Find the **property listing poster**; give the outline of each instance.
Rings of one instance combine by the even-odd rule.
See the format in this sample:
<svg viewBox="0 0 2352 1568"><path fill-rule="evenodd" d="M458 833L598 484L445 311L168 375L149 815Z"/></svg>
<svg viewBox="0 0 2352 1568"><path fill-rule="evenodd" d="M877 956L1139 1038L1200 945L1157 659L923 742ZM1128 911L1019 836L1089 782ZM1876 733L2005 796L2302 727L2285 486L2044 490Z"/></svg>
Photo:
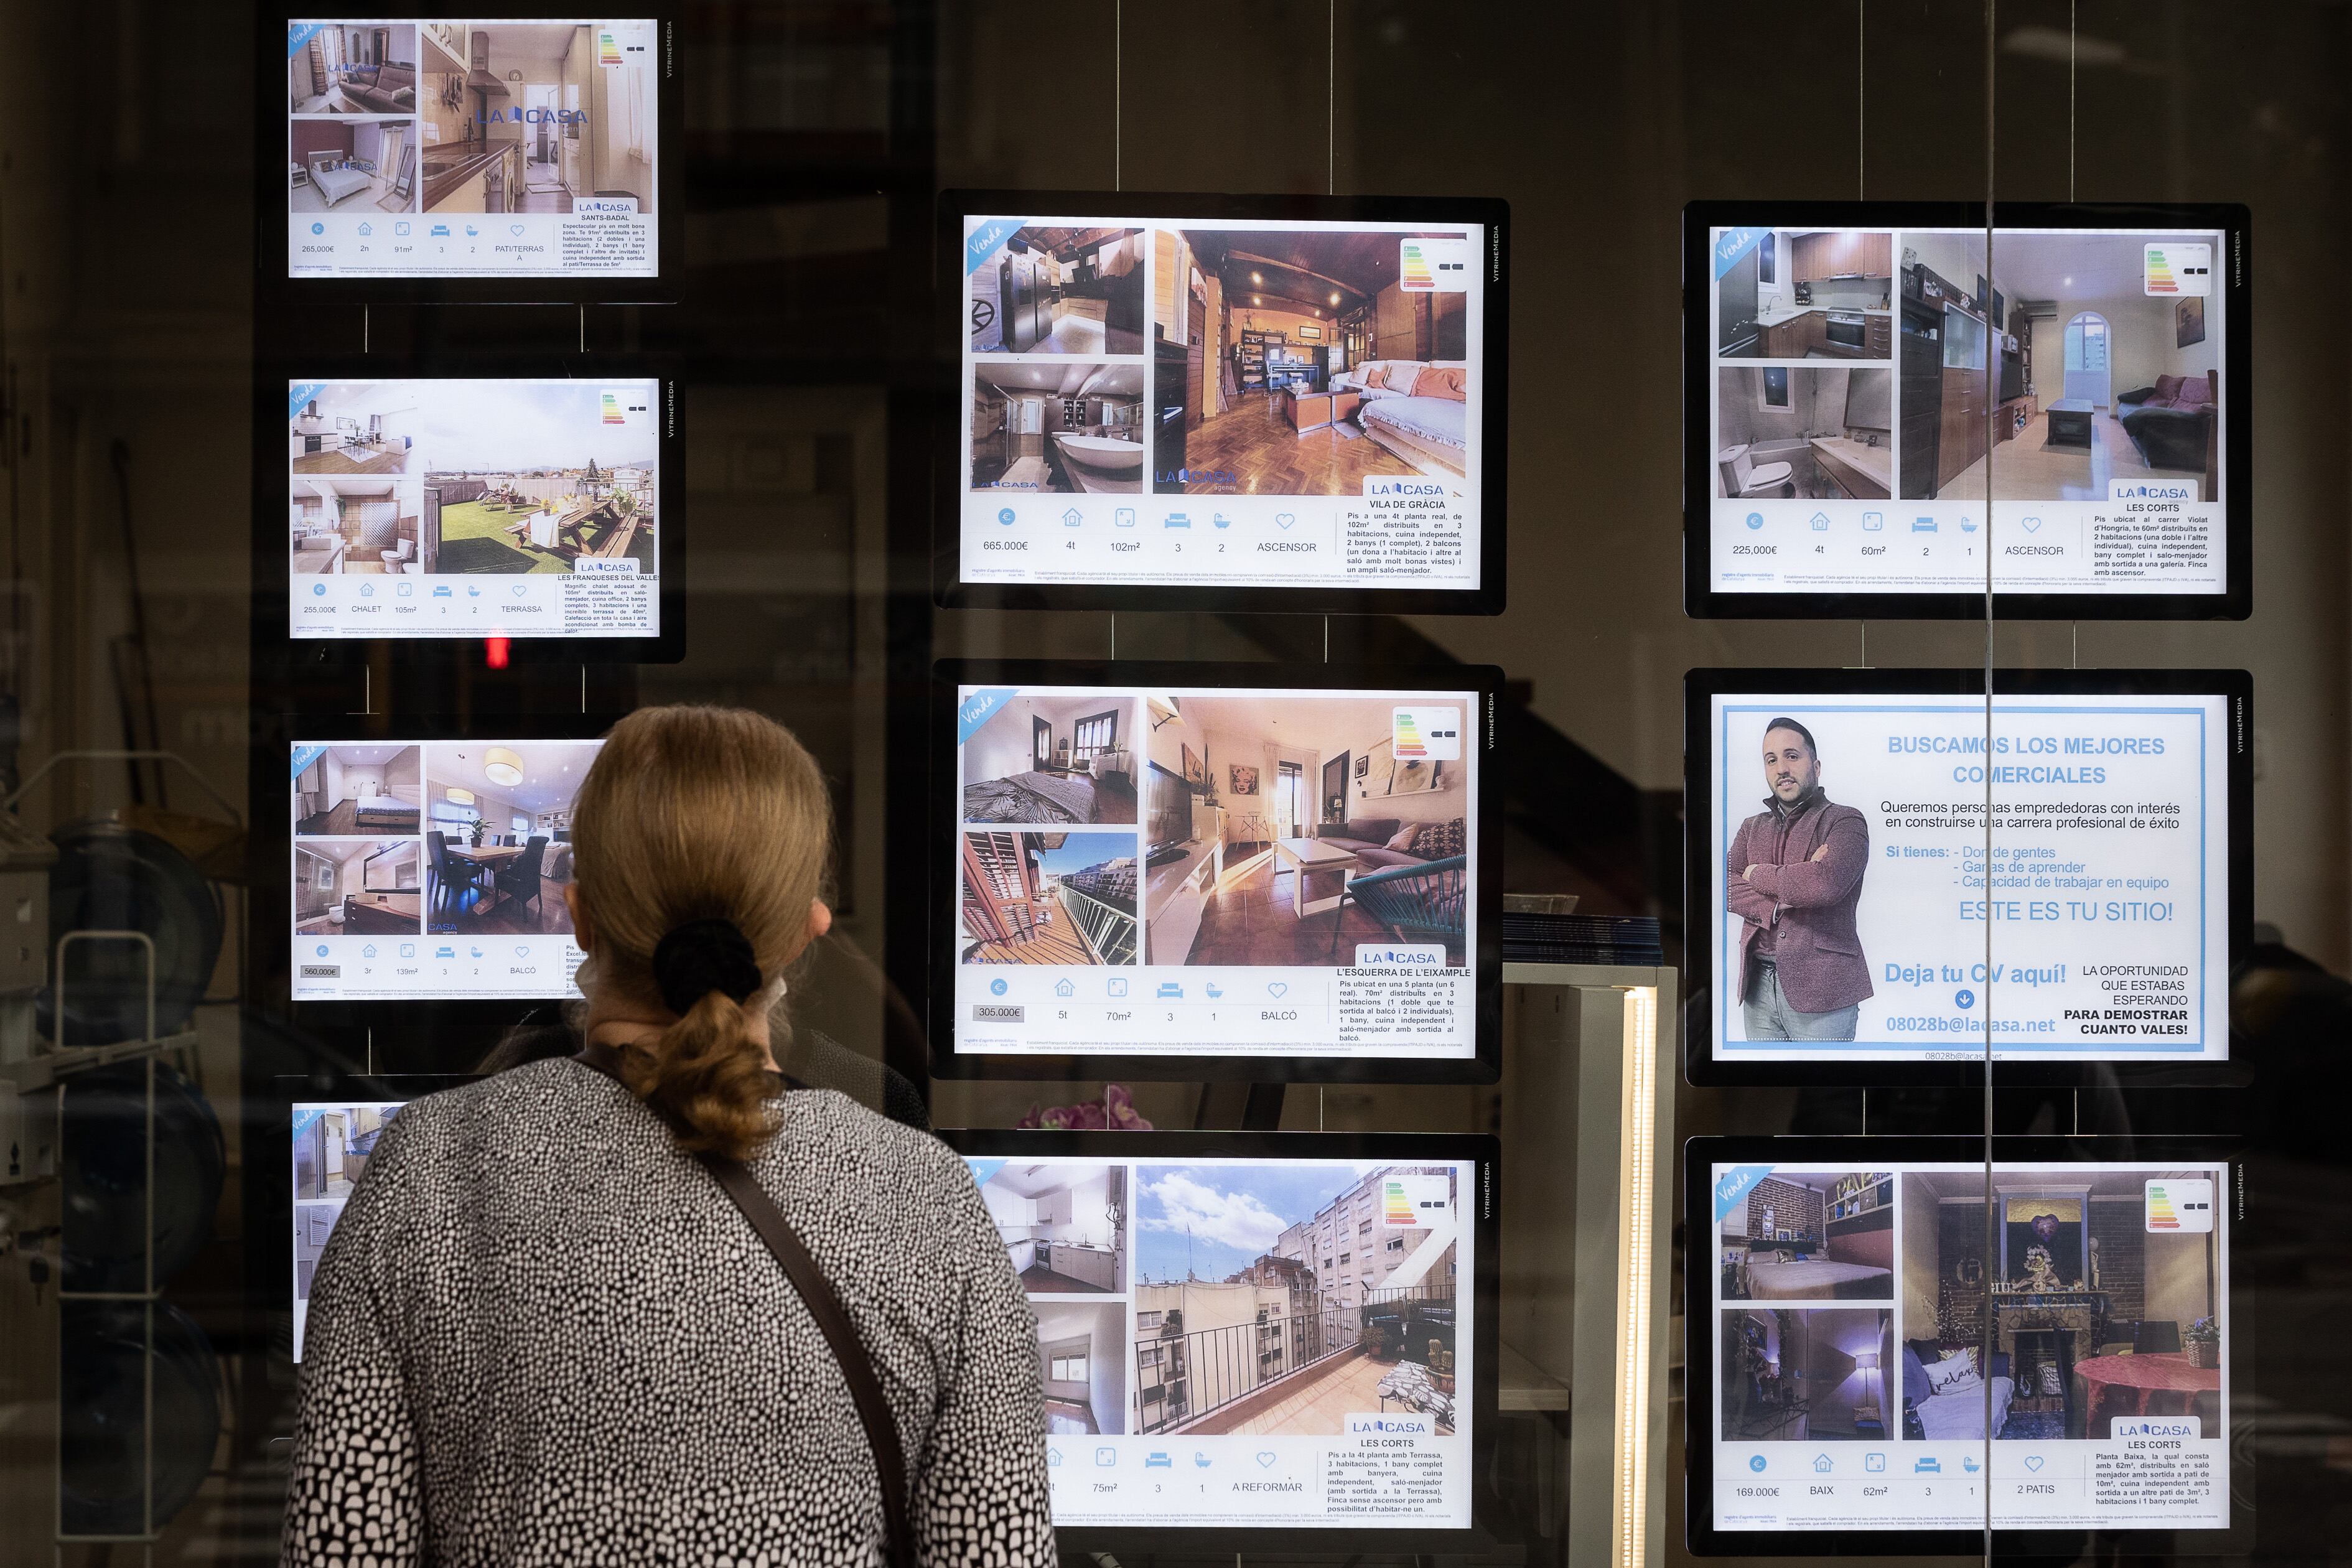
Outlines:
<svg viewBox="0 0 2352 1568"><path fill-rule="evenodd" d="M1486 323L1486 225L1220 219L1199 222L1034 213L965 215L961 274L969 333L962 363L961 575L966 583L1321 586L1475 591L1480 585L1484 423L1492 395L1483 352Z"/></svg>
<svg viewBox="0 0 2352 1568"><path fill-rule="evenodd" d="M1694 1426L1712 1420L1715 1525L1725 1531L1880 1531L2057 1528L2217 1530L2230 1525L2232 1310L2229 1287L2229 1172L2226 1164L1993 1164L1972 1163L1878 1166L1713 1164L1711 1323L1714 1388L1693 1393Z"/></svg>
<svg viewBox="0 0 2352 1568"><path fill-rule="evenodd" d="M1308 1055L1351 1058L1462 1059L1475 1056L1477 838L1475 691L960 686L956 716L955 1049L969 1054Z"/></svg>
<svg viewBox="0 0 2352 1568"><path fill-rule="evenodd" d="M1716 764L1710 820L1717 930L1715 1049L1718 1060L1977 1059L1990 1047L1995 1059L2219 1061L2227 1058L2228 796L2226 699L2221 696L2037 696L1994 700L1949 696L1811 697L1755 693L1712 698ZM1783 1038L1758 1026L1743 986L1743 952L1759 920L1735 907L1746 867L1727 864L1744 820L1769 839L1767 727L1791 719L1813 736L1821 795L1860 814L1867 848L1835 897L1852 900L1852 940L1859 951L1811 957L1786 951L1806 942L1807 910L1775 912L1783 979L1805 965L1848 978L1832 1000L1864 989L1849 1026L1826 1017L1809 1037ZM1843 950L1843 933L1817 939Z"/></svg>
<svg viewBox="0 0 2352 1568"><path fill-rule="evenodd" d="M1473 1163L1229 1159L1170 1162L970 1158L974 1178L1036 1319L1053 1515L1056 1525L1135 1528L1293 1527L1464 1529L1471 1525L1474 1235L1461 1204L1476 1187Z"/></svg>

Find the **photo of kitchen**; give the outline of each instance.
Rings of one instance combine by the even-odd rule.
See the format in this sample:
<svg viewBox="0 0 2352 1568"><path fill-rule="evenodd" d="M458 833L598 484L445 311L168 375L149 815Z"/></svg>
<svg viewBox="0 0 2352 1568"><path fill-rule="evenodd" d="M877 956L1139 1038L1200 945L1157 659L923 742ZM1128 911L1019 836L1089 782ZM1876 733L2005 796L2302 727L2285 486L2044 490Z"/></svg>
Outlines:
<svg viewBox="0 0 2352 1568"><path fill-rule="evenodd" d="M632 199L640 214L655 210L656 86L649 58L629 29L614 26L491 22L479 24L428 23L422 28L419 105L423 207L430 213L572 213L576 198Z"/></svg>
<svg viewBox="0 0 2352 1568"><path fill-rule="evenodd" d="M415 123L408 118L390 119L296 120L289 123L289 210L297 214L366 208L383 213L404 214L415 211ZM394 237L397 231L388 226L382 231L386 238Z"/></svg>
<svg viewBox="0 0 2352 1568"><path fill-rule="evenodd" d="M2003 234L1988 276L1982 236L1906 234L1901 278L1901 496L1907 500L1982 500L1989 481L1994 500L2106 500L2118 481L2186 482L2207 502L2219 496L2222 343L2208 330L2202 300L2150 293L2145 272L2165 245L2208 245L2212 236Z"/></svg>
<svg viewBox="0 0 2352 1568"><path fill-rule="evenodd" d="M1143 366L1087 361L974 361L971 395L971 484L975 491L1139 493L1145 456L1141 429Z"/></svg>
<svg viewBox="0 0 2352 1568"><path fill-rule="evenodd" d="M1400 247L1418 236L1388 231L1166 229L1155 230L1153 374L1154 489L1160 493L1360 496L1366 477L1387 475L1460 479L1465 473L1469 405L1466 294L1403 287Z"/></svg>
<svg viewBox="0 0 2352 1568"><path fill-rule="evenodd" d="M295 931L303 938L344 935L414 937L420 932L423 899L423 847L416 838L386 838L305 839L294 845Z"/></svg>
<svg viewBox="0 0 2352 1568"><path fill-rule="evenodd" d="M1894 492L1894 372L1885 368L1807 366L1723 366L1717 373L1716 495L1739 500L1751 498L1885 500Z"/></svg>
<svg viewBox="0 0 2352 1568"><path fill-rule="evenodd" d="M437 935L567 934L573 930L563 889L572 878L572 802L599 746L595 742L436 742L427 747L425 796L430 931Z"/></svg>
<svg viewBox="0 0 2352 1568"><path fill-rule="evenodd" d="M386 382L315 383L313 391L292 409L289 423L290 472L296 475L394 475L407 473L415 454L414 433L422 415L425 389L415 383Z"/></svg>
<svg viewBox="0 0 2352 1568"><path fill-rule="evenodd" d="M1733 259L1717 259L1717 353L1720 358L1786 361L1839 359L1888 362L1894 358L1895 236L1884 231L1780 229L1756 232Z"/></svg>
<svg viewBox="0 0 2352 1568"><path fill-rule="evenodd" d="M392 22L289 23L287 58L287 95L289 114L299 116L369 114L408 115L415 110L416 28L411 24Z"/></svg>
<svg viewBox="0 0 2352 1568"><path fill-rule="evenodd" d="M1140 228L1108 226L1078 228L1032 226L1016 229L969 271L970 350L975 353L1053 354L1087 357L1137 355L1144 351L1144 236Z"/></svg>
<svg viewBox="0 0 2352 1568"><path fill-rule="evenodd" d="M1025 1291L1032 1296L1116 1294L1123 1289L1126 1250L1126 1166L1110 1163L979 1160L971 1163L981 1193Z"/></svg>

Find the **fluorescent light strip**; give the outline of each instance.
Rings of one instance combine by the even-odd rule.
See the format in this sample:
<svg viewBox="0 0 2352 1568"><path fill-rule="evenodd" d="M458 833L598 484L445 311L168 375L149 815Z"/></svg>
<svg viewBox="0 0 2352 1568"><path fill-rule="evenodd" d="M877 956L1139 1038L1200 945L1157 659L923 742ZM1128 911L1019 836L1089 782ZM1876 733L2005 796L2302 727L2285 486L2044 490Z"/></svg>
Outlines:
<svg viewBox="0 0 2352 1568"><path fill-rule="evenodd" d="M1612 1558L1619 1568L1643 1568L1647 1557L1648 1478L1654 1205L1657 992L1654 986L1625 989L1622 1079L1618 1273L1620 1357L1616 1382L1615 1509Z"/></svg>

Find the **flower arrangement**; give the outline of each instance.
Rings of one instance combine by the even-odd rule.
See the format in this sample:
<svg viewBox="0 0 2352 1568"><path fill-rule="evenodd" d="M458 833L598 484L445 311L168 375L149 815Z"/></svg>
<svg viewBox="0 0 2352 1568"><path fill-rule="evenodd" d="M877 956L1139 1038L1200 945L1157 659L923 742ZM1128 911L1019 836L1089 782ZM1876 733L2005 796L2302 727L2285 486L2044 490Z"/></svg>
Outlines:
<svg viewBox="0 0 2352 1568"><path fill-rule="evenodd" d="M2219 1366L2219 1330L2215 1320L2210 1316L2199 1319L2189 1324L2183 1335L2184 1349L2190 1365L2201 1369L2213 1369Z"/></svg>
<svg viewBox="0 0 2352 1568"><path fill-rule="evenodd" d="M1134 1110L1131 1093L1124 1085L1107 1084L1101 1100L1046 1109L1034 1105L1015 1127L1024 1130L1043 1129L1098 1131L1107 1130L1153 1130L1153 1124Z"/></svg>

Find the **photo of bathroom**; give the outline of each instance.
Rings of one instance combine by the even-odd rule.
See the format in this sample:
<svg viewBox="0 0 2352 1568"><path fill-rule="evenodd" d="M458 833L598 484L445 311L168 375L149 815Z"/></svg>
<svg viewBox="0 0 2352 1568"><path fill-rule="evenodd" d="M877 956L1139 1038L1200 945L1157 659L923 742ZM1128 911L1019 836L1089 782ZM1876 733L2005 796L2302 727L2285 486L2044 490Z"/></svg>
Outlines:
<svg viewBox="0 0 2352 1568"><path fill-rule="evenodd" d="M1017 229L969 272L971 350L977 353L1070 354L1089 356L1141 354L1144 345L1144 239L1140 228L1108 226L1080 228L1029 226Z"/></svg>
<svg viewBox="0 0 2352 1568"><path fill-rule="evenodd" d="M1144 450L1140 426L1143 365L1078 362L975 363L971 390L971 488L976 491L1004 490L1037 493L1140 492Z"/></svg>
<svg viewBox="0 0 2352 1568"><path fill-rule="evenodd" d="M1717 497L1728 499L1769 498L1876 500L1893 494L1895 453L1892 442L1894 374L1890 370L1838 367L1728 366L1718 369Z"/></svg>

